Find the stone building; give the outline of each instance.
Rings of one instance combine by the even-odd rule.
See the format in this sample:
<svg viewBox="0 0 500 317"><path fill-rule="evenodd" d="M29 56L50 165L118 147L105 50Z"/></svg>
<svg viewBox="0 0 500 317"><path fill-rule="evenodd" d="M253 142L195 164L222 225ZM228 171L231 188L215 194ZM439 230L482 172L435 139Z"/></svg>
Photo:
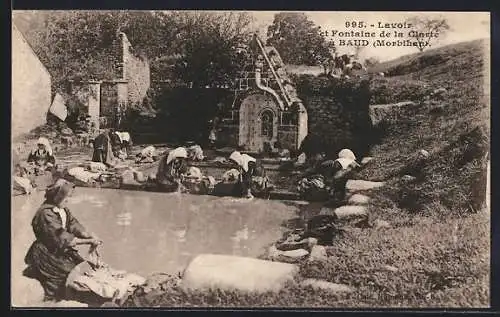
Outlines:
<svg viewBox="0 0 500 317"><path fill-rule="evenodd" d="M46 116L51 104L51 76L46 68L41 62L22 34L13 23L12 26L12 97L11 101L12 113L11 121L12 125L12 137L14 138L35 128L46 123Z"/></svg>
<svg viewBox="0 0 500 317"><path fill-rule="evenodd" d="M249 64L245 66L243 71L237 79L234 89L235 98L232 107L227 111L220 126L221 131L220 135L221 143L230 146L242 146L246 152L263 152L266 143L273 145L278 142L282 148L297 149L307 134L308 130L307 125L308 121L307 112L301 100L297 97L295 89L285 70L284 64L275 47L265 47L258 37L254 35L249 54Z"/></svg>
<svg viewBox="0 0 500 317"><path fill-rule="evenodd" d="M113 55L111 59L114 63L111 76L114 79L108 80L97 80L73 83L72 88L72 93L78 95L82 90L88 93L83 93L88 112L94 122L98 128L119 128L125 112L128 107L141 104L146 96L148 90L150 86L150 67L146 57L140 55L135 52L125 33L118 33L117 37L113 43Z"/></svg>

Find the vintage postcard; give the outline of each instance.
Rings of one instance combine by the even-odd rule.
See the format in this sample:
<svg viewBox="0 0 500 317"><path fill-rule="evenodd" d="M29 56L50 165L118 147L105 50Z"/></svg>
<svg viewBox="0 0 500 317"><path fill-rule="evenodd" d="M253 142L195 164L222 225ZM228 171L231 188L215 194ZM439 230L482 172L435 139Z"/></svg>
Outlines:
<svg viewBox="0 0 500 317"><path fill-rule="evenodd" d="M12 167L11 307L114 307L325 308L486 308L490 306L490 16L489 12L127 11L12 11Z"/></svg>

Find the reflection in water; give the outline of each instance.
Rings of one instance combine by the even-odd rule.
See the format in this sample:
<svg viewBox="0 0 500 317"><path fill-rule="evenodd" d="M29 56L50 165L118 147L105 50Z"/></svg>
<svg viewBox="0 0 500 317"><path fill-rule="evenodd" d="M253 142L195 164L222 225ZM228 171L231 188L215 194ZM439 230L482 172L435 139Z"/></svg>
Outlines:
<svg viewBox="0 0 500 317"><path fill-rule="evenodd" d="M117 215L117 225L122 226L127 226L131 224L132 217L132 213L130 212L124 212L126 213L121 213Z"/></svg>
<svg viewBox="0 0 500 317"><path fill-rule="evenodd" d="M184 267L192 257L202 253L235 254L256 257L264 251L265 246L281 237L282 233L280 225L284 220L293 217L295 209L276 201L231 199L208 196L194 196L174 193L170 194L104 189L78 188L69 204L70 209L89 230L96 233L104 242L101 253L103 261L118 269L122 269L142 275L147 275L153 272L174 272ZM106 207L96 210L96 205L89 203L88 197L93 197L94 201L102 201ZM81 195L87 198L77 198Z"/></svg>
<svg viewBox="0 0 500 317"><path fill-rule="evenodd" d="M177 242L181 243L186 242L186 236L187 230L186 228L182 228L184 229L172 230L173 235L177 238Z"/></svg>
<svg viewBox="0 0 500 317"><path fill-rule="evenodd" d="M106 201L98 196L99 195L87 194L73 194L72 196L68 198L68 203L71 204L87 203L89 207L96 207L101 208L105 206L106 205Z"/></svg>
<svg viewBox="0 0 500 317"><path fill-rule="evenodd" d="M238 255L245 256L247 252L248 248L245 243L249 238L249 230L247 225L245 224L243 228L243 229L236 231L236 232L231 238L233 242L233 255Z"/></svg>

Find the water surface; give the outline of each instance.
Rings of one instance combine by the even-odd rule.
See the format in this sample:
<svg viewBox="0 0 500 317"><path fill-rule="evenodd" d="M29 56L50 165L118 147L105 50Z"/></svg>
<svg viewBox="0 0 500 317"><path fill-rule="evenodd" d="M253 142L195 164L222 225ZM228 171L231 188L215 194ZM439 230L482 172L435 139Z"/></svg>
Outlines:
<svg viewBox="0 0 500 317"><path fill-rule="evenodd" d="M100 251L102 259L113 267L144 275L154 272L176 272L183 269L192 257L202 253L229 254L256 257L263 253L268 245L281 237L284 228L280 226L283 221L295 217L295 208L284 204L278 201L238 199L227 197L198 196L174 193L157 193L104 189L78 188L68 202L68 207L84 226L104 241Z"/></svg>

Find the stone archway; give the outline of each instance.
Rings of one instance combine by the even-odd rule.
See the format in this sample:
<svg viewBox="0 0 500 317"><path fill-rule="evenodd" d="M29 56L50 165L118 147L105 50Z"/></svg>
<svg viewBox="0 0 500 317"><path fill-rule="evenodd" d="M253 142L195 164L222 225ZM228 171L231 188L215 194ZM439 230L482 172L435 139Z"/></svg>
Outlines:
<svg viewBox="0 0 500 317"><path fill-rule="evenodd" d="M259 152L263 150L265 141L272 144L278 140L278 132L279 106L270 94L258 92L260 93L249 94L241 103L239 114L239 145L244 147L246 151Z"/></svg>

